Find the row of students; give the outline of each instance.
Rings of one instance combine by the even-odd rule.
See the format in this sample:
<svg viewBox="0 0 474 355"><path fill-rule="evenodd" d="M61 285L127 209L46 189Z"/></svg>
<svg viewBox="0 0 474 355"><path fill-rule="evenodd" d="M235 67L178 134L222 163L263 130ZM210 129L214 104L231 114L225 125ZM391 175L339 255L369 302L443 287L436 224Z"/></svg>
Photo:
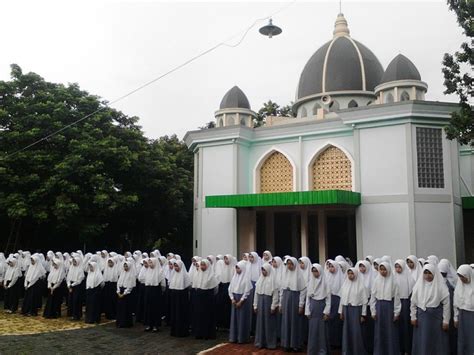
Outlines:
<svg viewBox="0 0 474 355"><path fill-rule="evenodd" d="M187 336L191 330L197 338L215 338L217 325L230 329L229 338L230 342L247 343L254 332L256 346L274 349L278 343L287 350L301 350L307 342L308 353L329 353L331 349L341 347L344 353L362 354L366 353L385 354L408 353L420 354L455 353L463 354L473 352L472 330L474 309L472 267L464 264L456 271L446 259L439 260L433 255L422 261L413 256L393 262L388 255L376 260L370 256L351 267L350 262L340 256L321 265L311 263L308 257L298 259L288 256L283 260L266 250L261 257L256 253L244 254L240 262L230 255L202 258L195 256L188 271L181 260L173 254L163 257L153 250L149 256L136 252L127 256L103 252L85 258L79 253L73 253L66 259L53 252L43 259L40 254L31 255L28 263L16 254L6 258L2 281L5 291L5 308L14 311L20 295L18 281L23 277L25 290L22 313L36 315L42 304L43 291L47 288L47 298L43 316L52 318L60 316L62 300L66 299L68 315L76 319L81 319L82 305L86 305L85 322L99 322L101 313L116 318L117 327L132 327L134 315L143 322L147 331L158 331L163 315L167 315L173 336ZM28 264L22 272L21 264Z"/></svg>

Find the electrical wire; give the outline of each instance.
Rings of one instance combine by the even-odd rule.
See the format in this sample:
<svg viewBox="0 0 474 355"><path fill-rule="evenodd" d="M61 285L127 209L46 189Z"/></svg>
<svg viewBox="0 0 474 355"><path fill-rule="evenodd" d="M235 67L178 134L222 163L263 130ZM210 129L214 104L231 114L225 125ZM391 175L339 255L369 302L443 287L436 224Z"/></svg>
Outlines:
<svg viewBox="0 0 474 355"><path fill-rule="evenodd" d="M5 156L4 159L11 157L36 145L58 134L79 123L104 110L114 104L149 86L167 76L191 63L205 55L217 49L222 46L234 48L238 46L243 42L250 30L258 24L258 23L269 19L285 10L296 2L296 0L293 1L286 4L272 14L265 17L256 19L244 32L240 39L236 43L232 44L227 43L239 35L242 31L242 30L231 36L227 39L189 59L175 67L153 79L141 85L129 92L115 99L103 106L81 118L43 137L36 141Z"/></svg>

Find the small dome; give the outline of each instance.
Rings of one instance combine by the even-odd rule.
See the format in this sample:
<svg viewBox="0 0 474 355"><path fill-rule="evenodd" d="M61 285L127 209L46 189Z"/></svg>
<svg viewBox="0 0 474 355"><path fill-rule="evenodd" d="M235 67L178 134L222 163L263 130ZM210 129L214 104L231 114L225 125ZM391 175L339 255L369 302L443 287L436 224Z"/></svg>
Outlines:
<svg viewBox="0 0 474 355"><path fill-rule="evenodd" d="M322 94L326 92L345 91L374 91L375 86L379 84L383 74L383 68L376 56L364 45L350 37L346 21L343 15L339 14L335 25L334 38L318 49L309 60L302 71L298 85L297 100L313 95Z"/></svg>
<svg viewBox="0 0 474 355"><path fill-rule="evenodd" d="M404 80L421 80L420 74L415 65L405 56L399 53L390 63L387 68L383 75L381 83L385 83L393 81Z"/></svg>
<svg viewBox="0 0 474 355"><path fill-rule="evenodd" d="M242 90L237 86L232 87L224 96L220 104L220 109L237 108L241 108L250 109L250 105L248 100L246 96Z"/></svg>

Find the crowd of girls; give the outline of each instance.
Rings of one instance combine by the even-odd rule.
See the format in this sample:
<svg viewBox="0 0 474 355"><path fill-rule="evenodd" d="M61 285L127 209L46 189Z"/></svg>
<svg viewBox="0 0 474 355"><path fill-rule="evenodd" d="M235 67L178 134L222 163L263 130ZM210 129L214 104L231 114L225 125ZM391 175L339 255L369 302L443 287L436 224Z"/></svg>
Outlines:
<svg viewBox="0 0 474 355"><path fill-rule="evenodd" d="M431 255L426 260L413 255L393 261L390 256L375 258L369 256L353 265L351 261L341 256L327 260L322 264L312 263L308 257L295 258L288 255L282 258L265 251L261 257L255 252L245 253L239 262L233 255L193 257L188 270L178 254L162 256L157 249L149 253L139 252L119 254L103 250L94 254L49 252L45 255L20 251L7 257L0 253L0 295L7 313L16 313L21 299L21 313L26 316L37 316L40 309L44 318L60 318L64 303L71 320L99 323L102 316L116 322L117 327L125 328L141 322L146 332L158 332L164 320L169 327L172 336L183 337L191 334L199 339L215 339L217 329L229 329L229 342L249 343L252 339L256 347L274 349L280 346L286 351L300 351L307 349L308 354L330 354L333 349L340 349L343 354L385 354L389 355L408 354L420 355L474 354L474 265L463 264L456 270L448 260Z"/></svg>

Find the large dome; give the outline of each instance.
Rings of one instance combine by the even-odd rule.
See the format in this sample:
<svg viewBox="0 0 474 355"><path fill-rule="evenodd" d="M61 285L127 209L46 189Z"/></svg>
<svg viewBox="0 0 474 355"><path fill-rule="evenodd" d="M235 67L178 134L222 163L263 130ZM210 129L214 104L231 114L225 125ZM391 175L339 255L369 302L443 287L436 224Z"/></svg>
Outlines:
<svg viewBox="0 0 474 355"><path fill-rule="evenodd" d="M346 21L343 15L339 14L337 18L334 33L334 38L330 41L326 43L314 53L305 66L301 74L298 86L296 98L297 102L301 100L306 102L305 98L321 96L327 93L332 94L336 92L373 92L375 87L380 83L384 72L383 68L376 56L364 45L350 37Z"/></svg>

